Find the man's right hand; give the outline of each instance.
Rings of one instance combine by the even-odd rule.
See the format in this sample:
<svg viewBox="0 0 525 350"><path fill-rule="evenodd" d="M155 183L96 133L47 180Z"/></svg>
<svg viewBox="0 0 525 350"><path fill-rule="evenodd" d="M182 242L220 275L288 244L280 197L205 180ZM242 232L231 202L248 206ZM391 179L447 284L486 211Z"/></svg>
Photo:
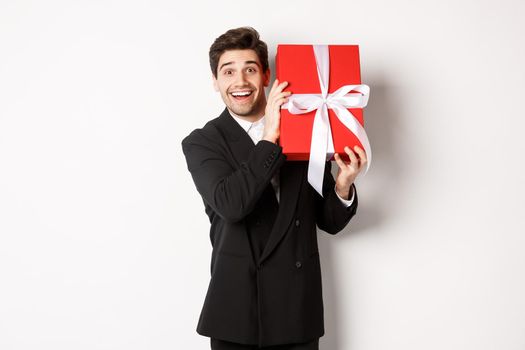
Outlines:
<svg viewBox="0 0 525 350"><path fill-rule="evenodd" d="M262 139L275 143L276 143L280 135L280 113L281 105L288 101L288 96L290 96L291 92L282 90L289 84L286 81L281 83L276 79L273 84L269 94L265 111L265 124Z"/></svg>

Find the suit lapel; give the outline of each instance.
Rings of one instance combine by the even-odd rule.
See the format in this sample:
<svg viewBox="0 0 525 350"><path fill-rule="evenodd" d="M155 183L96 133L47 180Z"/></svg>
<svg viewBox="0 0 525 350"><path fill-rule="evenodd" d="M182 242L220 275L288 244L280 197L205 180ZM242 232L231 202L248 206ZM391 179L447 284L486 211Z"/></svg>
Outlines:
<svg viewBox="0 0 525 350"><path fill-rule="evenodd" d="M305 168L303 162L294 162L286 161L280 169L280 201L278 213L269 237L262 254L259 260L259 264L268 257L277 246L288 230L287 229L293 218L296 208L297 201L299 196L300 189L304 180Z"/></svg>
<svg viewBox="0 0 525 350"><path fill-rule="evenodd" d="M246 161L248 158L250 153L255 146L252 140L248 134L230 114L227 108L225 109L218 119L218 126L228 140L227 145L237 164L239 166L241 162Z"/></svg>
<svg viewBox="0 0 525 350"><path fill-rule="evenodd" d="M286 161L280 169L280 200L278 213L269 237L259 261L259 264L270 255L284 236L293 218L300 190L305 177L305 169L304 162L294 162ZM249 157L250 153L255 146L249 135L245 131L233 118L226 107L218 119L218 126L222 132L228 139L228 146L238 165Z"/></svg>

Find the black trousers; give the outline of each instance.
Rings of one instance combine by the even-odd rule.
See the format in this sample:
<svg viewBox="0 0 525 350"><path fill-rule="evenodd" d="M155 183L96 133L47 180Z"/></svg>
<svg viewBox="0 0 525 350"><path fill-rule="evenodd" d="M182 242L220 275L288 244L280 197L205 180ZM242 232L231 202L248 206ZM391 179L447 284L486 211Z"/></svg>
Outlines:
<svg viewBox="0 0 525 350"><path fill-rule="evenodd" d="M210 338L211 350L261 350L259 349L268 350L319 350L319 339L316 339L310 342L304 343L298 343L278 345L271 346L259 348L257 345L247 345L230 342L213 338Z"/></svg>

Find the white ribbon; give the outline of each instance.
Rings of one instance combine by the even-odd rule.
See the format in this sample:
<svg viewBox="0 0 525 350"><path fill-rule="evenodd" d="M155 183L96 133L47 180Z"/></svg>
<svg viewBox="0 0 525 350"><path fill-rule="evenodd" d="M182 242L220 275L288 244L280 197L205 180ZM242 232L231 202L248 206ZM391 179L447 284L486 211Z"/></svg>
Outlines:
<svg viewBox="0 0 525 350"><path fill-rule="evenodd" d="M344 85L333 93L328 94L330 64L329 59L329 49L327 45L313 45L317 67L318 77L321 89L321 94L294 94L290 95L288 102L282 105L282 109L286 109L293 114L303 114L316 110L313 124L308 173L308 181L317 192L322 196L322 187L324 175L325 161L330 160L334 153L334 148L328 113L328 108L333 109L339 120L356 136L363 146L367 156L367 165L364 173L367 174L371 161L371 149L366 132L354 115L347 108L362 108L367 105L370 89L367 85ZM359 93L348 93L353 90Z"/></svg>

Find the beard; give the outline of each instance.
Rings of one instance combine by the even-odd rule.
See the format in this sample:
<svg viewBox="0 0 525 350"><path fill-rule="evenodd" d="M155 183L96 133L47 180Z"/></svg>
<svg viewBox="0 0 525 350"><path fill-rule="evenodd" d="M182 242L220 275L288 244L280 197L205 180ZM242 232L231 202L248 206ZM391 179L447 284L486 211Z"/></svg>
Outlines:
<svg viewBox="0 0 525 350"><path fill-rule="evenodd" d="M250 104L244 104L240 105L236 103L230 103L228 107L237 115L242 116L249 116L259 112L262 108L261 107L262 102L261 99L259 99Z"/></svg>

